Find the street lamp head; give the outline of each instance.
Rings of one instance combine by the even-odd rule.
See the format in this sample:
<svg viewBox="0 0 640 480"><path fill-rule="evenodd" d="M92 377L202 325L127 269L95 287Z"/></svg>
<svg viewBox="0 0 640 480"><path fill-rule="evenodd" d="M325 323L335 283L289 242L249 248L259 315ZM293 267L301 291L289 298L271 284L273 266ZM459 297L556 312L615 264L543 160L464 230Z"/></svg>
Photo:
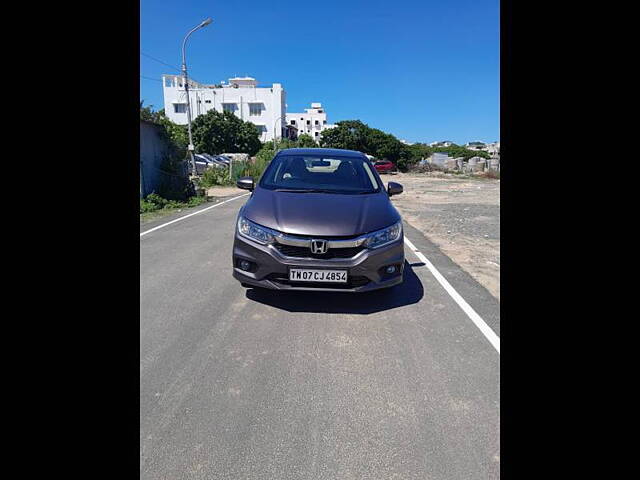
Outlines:
<svg viewBox="0 0 640 480"><path fill-rule="evenodd" d="M210 17L206 19L200 24L200 28L204 27L212 23L212 19Z"/></svg>

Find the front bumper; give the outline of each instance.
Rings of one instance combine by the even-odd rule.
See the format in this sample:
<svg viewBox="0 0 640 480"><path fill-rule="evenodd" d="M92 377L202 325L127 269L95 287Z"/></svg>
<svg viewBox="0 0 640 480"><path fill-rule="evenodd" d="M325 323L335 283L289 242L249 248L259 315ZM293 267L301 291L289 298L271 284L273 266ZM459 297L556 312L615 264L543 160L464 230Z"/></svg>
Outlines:
<svg viewBox="0 0 640 480"><path fill-rule="evenodd" d="M403 283L404 249L403 236L392 244L372 250L366 249L351 259L314 259L285 257L275 248L269 245L260 245L242 237L236 232L234 241L232 258L233 276L243 284L277 290L362 292L390 287ZM299 282L289 282L289 271L290 267L297 268L330 269L347 270L348 284ZM249 272L239 268L239 260L246 260L253 264ZM382 271L390 265L397 266L395 274L389 275Z"/></svg>

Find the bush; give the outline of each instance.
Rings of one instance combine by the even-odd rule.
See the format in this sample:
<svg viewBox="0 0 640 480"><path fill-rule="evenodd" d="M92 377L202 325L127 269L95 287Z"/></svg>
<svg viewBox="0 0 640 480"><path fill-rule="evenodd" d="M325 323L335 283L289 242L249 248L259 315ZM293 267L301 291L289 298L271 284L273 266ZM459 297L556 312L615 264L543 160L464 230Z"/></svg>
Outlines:
<svg viewBox="0 0 640 480"><path fill-rule="evenodd" d="M172 209L184 208L197 206L205 202L206 202L206 197L199 196L194 196L188 199L188 201L184 202L176 200L168 200L159 195L154 192L143 199L140 199L140 213L147 213L163 209L167 210Z"/></svg>
<svg viewBox="0 0 640 480"><path fill-rule="evenodd" d="M254 160L243 161L239 162L234 162L232 166L232 175L229 179L229 170L226 168L210 168L206 170L200 178L199 185L204 188L209 188L213 186L231 186L236 184L237 180L241 177L249 176L253 177L256 182L259 179L269 162L263 158L258 157Z"/></svg>
<svg viewBox="0 0 640 480"><path fill-rule="evenodd" d="M206 169L202 175L199 181L199 185L204 188L207 188L218 185L233 185L233 180L229 178L229 172L227 168L214 167Z"/></svg>
<svg viewBox="0 0 640 480"><path fill-rule="evenodd" d="M146 197L146 201L156 206L156 210L164 207L168 202L168 200L167 200L156 193L155 192L150 194Z"/></svg>
<svg viewBox="0 0 640 480"><path fill-rule="evenodd" d="M144 199L140 199L140 213L146 213L154 211L159 209L155 203L149 202Z"/></svg>

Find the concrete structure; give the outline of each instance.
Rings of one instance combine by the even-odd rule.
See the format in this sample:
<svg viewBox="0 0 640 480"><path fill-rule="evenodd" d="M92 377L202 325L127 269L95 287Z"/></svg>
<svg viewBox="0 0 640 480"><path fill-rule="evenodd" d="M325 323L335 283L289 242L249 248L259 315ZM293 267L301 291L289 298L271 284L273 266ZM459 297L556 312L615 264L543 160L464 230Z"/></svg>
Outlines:
<svg viewBox="0 0 640 480"><path fill-rule="evenodd" d="M454 144L453 143L452 141L435 141L437 142L432 142L428 145L431 147L448 147Z"/></svg>
<svg viewBox="0 0 640 480"><path fill-rule="evenodd" d="M309 135L317 142L319 141L321 132L329 128L332 128L336 125L328 124L327 115L326 111L323 108L321 103L313 102L310 109L305 109L305 113L286 113L286 120L287 126L291 129L296 129L297 135L305 134Z"/></svg>
<svg viewBox="0 0 640 480"><path fill-rule="evenodd" d="M428 163L435 164L435 165L444 166L447 161L452 160L446 153L438 153L436 152L431 155L428 160Z"/></svg>
<svg viewBox="0 0 640 480"><path fill-rule="evenodd" d="M285 125L286 107L286 94L281 83L275 83L270 86L259 86L256 80L251 77L236 77L230 78L228 84L211 85L201 84L189 79L189 93L192 121L211 110L220 111L230 111L243 120L248 121L258 126L261 132L261 142L273 140L275 134L276 138L281 138L288 135L288 130ZM183 79L180 75L174 75L164 74L163 79L163 86L165 113L169 119L178 124L187 125L186 97Z"/></svg>
<svg viewBox="0 0 640 480"><path fill-rule="evenodd" d="M140 198L145 197L149 194L158 190L161 182L161 166L164 158L168 152L168 146L161 135L159 126L153 123L140 120L140 155L139 159L140 169Z"/></svg>
<svg viewBox="0 0 640 480"><path fill-rule="evenodd" d="M145 197L154 192L158 194L162 187L171 187L172 184L178 184L188 177L185 169L182 176L173 174L168 174L163 171L163 163L170 153L169 145L162 134L162 127L151 122L140 120L140 155L139 159L140 167L140 198Z"/></svg>

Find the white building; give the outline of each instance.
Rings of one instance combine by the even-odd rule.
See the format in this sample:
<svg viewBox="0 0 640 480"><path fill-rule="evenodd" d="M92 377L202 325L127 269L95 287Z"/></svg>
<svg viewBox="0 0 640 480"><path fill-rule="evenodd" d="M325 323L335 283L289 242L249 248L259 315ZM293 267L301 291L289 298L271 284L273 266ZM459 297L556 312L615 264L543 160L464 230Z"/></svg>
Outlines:
<svg viewBox="0 0 640 480"><path fill-rule="evenodd" d="M304 134L310 135L317 143L319 141L321 132L326 129L336 127L332 124L328 124L327 115L326 111L323 108L321 103L313 102L310 109L305 109L305 113L286 113L286 122L288 127L297 130L297 136Z"/></svg>
<svg viewBox="0 0 640 480"><path fill-rule="evenodd" d="M491 155L498 155L500 148L500 142L498 141L491 143L486 143L478 141L476 142L470 142L465 144L465 148L472 150L482 151L486 151Z"/></svg>
<svg viewBox="0 0 640 480"><path fill-rule="evenodd" d="M248 121L258 126L261 132L261 142L273 140L274 134L278 138L282 138L284 130L286 137L288 130L285 123L286 109L286 94L281 84L275 83L271 86L258 87L257 81L250 77L229 78L229 84L211 85L202 84L189 80L189 97L192 121L211 110L220 111L230 111L243 120ZM168 75L163 75L163 86L165 113L169 119L178 124L187 125L186 96L182 77L178 75Z"/></svg>
<svg viewBox="0 0 640 480"><path fill-rule="evenodd" d="M487 144L487 151L491 156L499 155L500 151L500 143L501 142L497 141L492 143Z"/></svg>
<svg viewBox="0 0 640 480"><path fill-rule="evenodd" d="M454 142L446 140L444 141L437 141L429 143L429 146L432 147L448 147L454 144L452 143Z"/></svg>

